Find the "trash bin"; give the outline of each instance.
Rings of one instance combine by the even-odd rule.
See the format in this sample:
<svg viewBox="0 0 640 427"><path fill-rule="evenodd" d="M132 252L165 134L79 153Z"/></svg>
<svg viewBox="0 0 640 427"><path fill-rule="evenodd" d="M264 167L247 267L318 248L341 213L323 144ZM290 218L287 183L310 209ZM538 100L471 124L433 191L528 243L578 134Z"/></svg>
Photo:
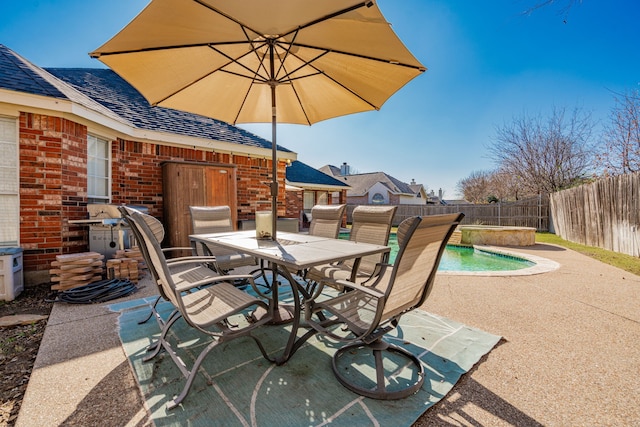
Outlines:
<svg viewBox="0 0 640 427"><path fill-rule="evenodd" d="M23 259L22 248L8 247L10 248L0 248L0 300L11 301L15 299L24 289L23 276Z"/></svg>

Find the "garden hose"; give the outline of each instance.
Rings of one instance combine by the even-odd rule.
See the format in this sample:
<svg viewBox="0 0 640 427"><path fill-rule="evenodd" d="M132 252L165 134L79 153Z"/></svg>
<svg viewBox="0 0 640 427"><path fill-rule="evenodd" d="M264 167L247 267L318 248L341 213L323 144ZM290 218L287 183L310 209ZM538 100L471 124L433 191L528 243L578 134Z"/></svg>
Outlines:
<svg viewBox="0 0 640 427"><path fill-rule="evenodd" d="M47 302L63 302L75 304L84 304L99 303L129 295L137 290L136 284L127 279L110 279L94 282L86 285L58 292L54 299L48 299Z"/></svg>

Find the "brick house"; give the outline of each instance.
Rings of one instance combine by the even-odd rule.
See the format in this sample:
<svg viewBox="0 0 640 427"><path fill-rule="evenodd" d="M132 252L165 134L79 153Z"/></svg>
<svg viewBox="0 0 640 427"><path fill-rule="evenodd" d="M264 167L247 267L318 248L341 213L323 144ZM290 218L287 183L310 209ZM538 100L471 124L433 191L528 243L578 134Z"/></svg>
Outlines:
<svg viewBox="0 0 640 427"><path fill-rule="evenodd" d="M250 219L255 211L270 205L269 188L263 183L271 178L271 142L229 124L189 113L150 106L138 92L110 69L41 69L4 46L0 45L0 182L0 246L20 246L23 250L25 284L48 281L48 270L56 255L86 251L88 247L87 227L69 223L70 220L87 219L87 203L105 203L145 206L151 215L164 219L162 163L175 161L232 167L236 174L237 219ZM286 165L297 158L296 153L278 146L278 181L284 190ZM278 210L280 217L302 209L302 205L287 208L286 191L279 191Z"/></svg>
<svg viewBox="0 0 640 427"><path fill-rule="evenodd" d="M301 226L304 228L308 226L307 218L303 213L309 213L314 205L319 204L343 204L347 203L347 192L350 187L348 184L324 173L300 161L297 160L290 163L286 170L287 196L288 200L287 205L287 216L292 217L300 215ZM302 210L298 209L302 205Z"/></svg>

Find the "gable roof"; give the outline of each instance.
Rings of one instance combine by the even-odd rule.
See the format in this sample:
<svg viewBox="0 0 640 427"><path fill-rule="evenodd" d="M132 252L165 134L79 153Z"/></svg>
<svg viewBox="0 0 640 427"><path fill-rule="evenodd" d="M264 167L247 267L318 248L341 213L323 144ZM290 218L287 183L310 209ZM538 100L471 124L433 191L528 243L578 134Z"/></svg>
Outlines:
<svg viewBox="0 0 640 427"><path fill-rule="evenodd" d="M58 79L43 69L36 66L4 46L0 44L0 88L52 98L67 100L99 113L118 122L132 127L132 124L112 111L75 89L70 85Z"/></svg>
<svg viewBox="0 0 640 427"><path fill-rule="evenodd" d="M340 169L331 165L326 165L319 169L321 172L330 173L335 177L347 183L351 188L346 195L354 197L357 196L363 196L367 194L371 187L379 183L385 186L392 194L405 195L415 195L416 193L409 185L383 172L377 172L360 174L346 175L340 175ZM334 174L336 170L338 175Z"/></svg>
<svg viewBox="0 0 640 427"><path fill-rule="evenodd" d="M137 90L113 71L109 69L86 69L46 68L47 71L108 108L129 121L139 128L179 134L229 142L269 149L273 146L271 142L242 129L218 120L186 112L160 107L153 107L148 102ZM291 151L279 146L279 151Z"/></svg>
<svg viewBox="0 0 640 427"><path fill-rule="evenodd" d="M422 184L410 184L408 185L414 193L418 193L424 190L426 194L426 190Z"/></svg>
<svg viewBox="0 0 640 427"><path fill-rule="evenodd" d="M343 182L304 163L296 160L291 163L286 169L286 180L293 185L303 187L321 187L330 188L337 187L341 189L345 189L349 187L348 183Z"/></svg>
<svg viewBox="0 0 640 427"><path fill-rule="evenodd" d="M16 54L5 46L0 43L0 88L33 94L63 99L68 99L63 93L43 77L34 71L32 65Z"/></svg>
<svg viewBox="0 0 640 427"><path fill-rule="evenodd" d="M188 136L271 150L272 146L271 142L252 133L218 120L186 112L159 107L152 107L140 93L111 69L55 68L39 68L0 43L0 88L13 91L72 101L134 128ZM278 145L278 151L292 153L292 151Z"/></svg>

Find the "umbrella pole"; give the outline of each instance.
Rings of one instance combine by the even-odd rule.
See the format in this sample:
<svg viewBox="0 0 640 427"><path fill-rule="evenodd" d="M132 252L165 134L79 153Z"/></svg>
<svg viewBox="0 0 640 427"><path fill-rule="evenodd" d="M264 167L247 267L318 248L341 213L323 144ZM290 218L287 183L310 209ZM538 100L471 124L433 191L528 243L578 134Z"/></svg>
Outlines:
<svg viewBox="0 0 640 427"><path fill-rule="evenodd" d="M272 180L271 185L272 207L272 240L275 241L277 233L277 206L278 192L277 169L277 137L276 133L277 129L276 90L274 47L273 40L269 45L270 55L270 73L271 79L270 83L272 116Z"/></svg>
<svg viewBox="0 0 640 427"><path fill-rule="evenodd" d="M278 213L277 210L278 189L277 172L277 152L276 129L277 118L276 117L276 108L275 104L276 98L276 91L275 84L271 84L272 111L272 180L271 185L272 207L272 238L275 242L276 238L277 228L276 230Z"/></svg>

